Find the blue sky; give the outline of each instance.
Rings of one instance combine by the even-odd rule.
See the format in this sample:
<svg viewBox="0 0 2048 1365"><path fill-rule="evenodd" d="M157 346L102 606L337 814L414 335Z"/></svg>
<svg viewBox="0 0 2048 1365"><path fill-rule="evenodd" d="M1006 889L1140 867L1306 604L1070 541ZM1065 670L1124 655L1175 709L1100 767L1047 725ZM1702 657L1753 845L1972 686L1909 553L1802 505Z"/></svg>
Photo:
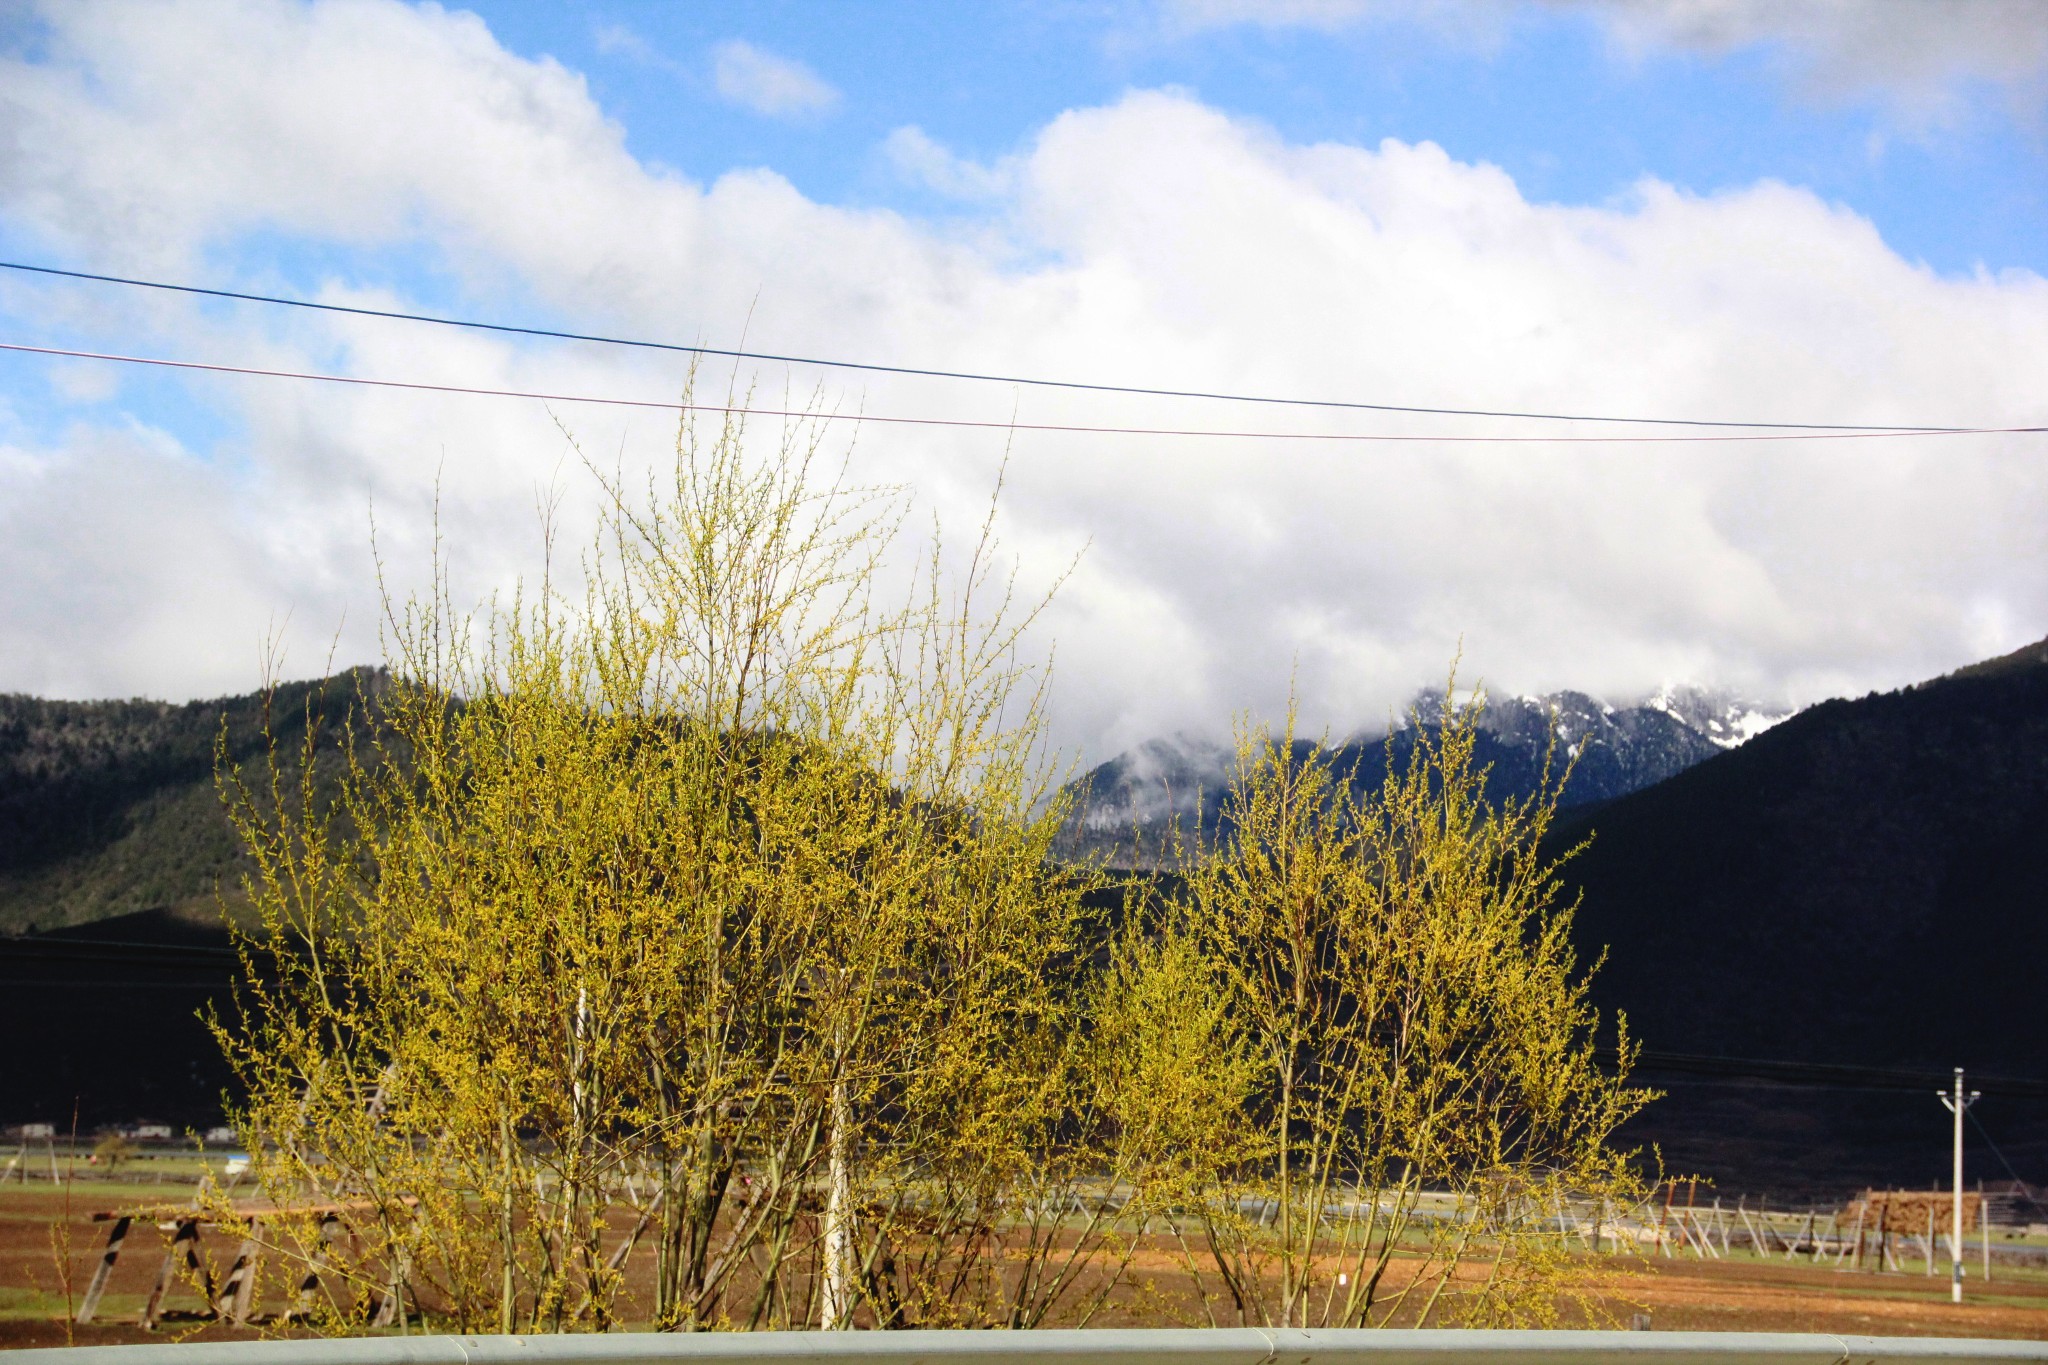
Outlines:
<svg viewBox="0 0 2048 1365"><path fill-rule="evenodd" d="M879 148L892 130L913 124L962 155L986 162L1015 150L1062 110L1111 102L1129 88L1178 87L1219 108L1265 121L1291 142L1435 141L1457 159L1501 165L1532 199L1601 204L1648 175L1704 194L1769 178L1806 187L1871 219L1898 252L1947 273L2015 267L2048 272L2048 121L2020 95L1966 74L1947 82L1945 108L1929 110L1930 89L1829 81L1798 43L1778 37L1710 53L1673 46L1626 51L1595 12L1539 9L1390 17L1340 26L1231 24L1189 29L1142 7L1079 3L802 3L483 4L477 7L508 46L531 56L552 55L585 74L599 103L621 123L635 152L706 181L736 167L769 166L814 198L927 212L936 207L894 173ZM737 39L801 63L840 95L830 108L792 118L764 117L720 98L712 77L716 45Z"/></svg>
<svg viewBox="0 0 2048 1365"><path fill-rule="evenodd" d="M2048 346L2048 29L2028 0L1132 0L1128 3L415 4L402 0L53 0L0 11L0 248L13 260L394 308L884 363L1437 406L1883 424L2037 425ZM1673 681L1725 685L1788 703L1913 681L2048 632L2048 492L2038 435L1795 444L1418 446L869 427L855 462L950 525L973 524L1008 451L1002 534L1027 589L1067 576L1038 640L1058 653L1057 738L1093 758L1172 731L1214 734L1299 692L1309 723L1346 731L1385 719L1461 651L1470 675L1513 692L1573 687L1625 702ZM300 672L376 657L379 584L368 546L373 504L387 587L419 582L437 525L478 598L535 571L534 498L587 448L654 469L674 446L671 419L610 409L138 371L95 362L0 356L0 688L74 696L247 691L274 635ZM683 380L673 358L0 276L0 341L479 387L670 398ZM1110 425L1470 436L1532 435L1528 424L1250 410L760 365L738 378L872 414Z"/></svg>

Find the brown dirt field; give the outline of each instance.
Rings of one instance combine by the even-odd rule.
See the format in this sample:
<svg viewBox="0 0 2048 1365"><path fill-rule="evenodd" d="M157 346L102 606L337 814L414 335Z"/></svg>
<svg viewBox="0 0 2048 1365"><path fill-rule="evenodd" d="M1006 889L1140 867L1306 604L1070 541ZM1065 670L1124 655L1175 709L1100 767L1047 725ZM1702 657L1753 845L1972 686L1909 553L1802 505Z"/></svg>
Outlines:
<svg viewBox="0 0 2048 1365"><path fill-rule="evenodd" d="M1879 1274L1804 1267L1740 1257L1725 1261L1661 1260L1625 1277L1601 1297L1622 1321L1633 1312L1649 1312L1654 1330L1800 1331L1864 1335L2048 1338L2048 1274L1995 1269L1988 1291L1971 1266L1963 1305L1950 1304L1947 1278L1913 1273Z"/></svg>
<svg viewBox="0 0 2048 1365"><path fill-rule="evenodd" d="M1621 1325L1634 1313L1648 1312L1653 1330L1732 1330L1824 1331L1849 1334L2048 1338L2048 1271L1998 1271L1988 1288L1971 1273L1963 1306L1948 1303L1946 1279L1919 1274L1852 1272L1737 1256L1725 1261L1582 1259L1582 1285L1608 1320L1590 1323L1576 1310L1564 1315L1564 1325ZM70 1216L65 1216L65 1194L45 1184L0 1186L0 1348L253 1337L264 1329L236 1330L205 1321L170 1321L155 1335L136 1324L169 1238L139 1221L132 1229L94 1324L66 1331L65 1292L57 1252L68 1229L72 1301L81 1297L98 1260L106 1225L88 1221L94 1209L164 1203L178 1191L160 1186L82 1180L70 1190ZM1161 1246L1140 1253L1133 1283L1095 1320L1097 1326L1167 1326L1200 1319L1192 1283ZM189 1312L199 1306L196 1291L182 1283L173 1289L169 1305ZM281 1302L285 1289L274 1268L259 1289L259 1301ZM231 1259L235 1239L208 1230L212 1256ZM644 1253L631 1266L648 1274Z"/></svg>

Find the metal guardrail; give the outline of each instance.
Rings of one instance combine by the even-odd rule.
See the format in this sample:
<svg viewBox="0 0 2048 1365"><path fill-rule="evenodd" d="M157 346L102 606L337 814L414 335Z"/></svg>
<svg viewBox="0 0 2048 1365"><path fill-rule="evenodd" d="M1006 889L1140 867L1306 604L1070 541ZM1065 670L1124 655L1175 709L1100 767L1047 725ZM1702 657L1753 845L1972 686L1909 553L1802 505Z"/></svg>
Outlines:
<svg viewBox="0 0 2048 1365"><path fill-rule="evenodd" d="M56 1348L9 1352L6 1365L1143 1365L1974 1365L2048 1365L2048 1341L1839 1336L1822 1334L1685 1332L1261 1329L1115 1330L847 1332L655 1333L503 1336L420 1336Z"/></svg>

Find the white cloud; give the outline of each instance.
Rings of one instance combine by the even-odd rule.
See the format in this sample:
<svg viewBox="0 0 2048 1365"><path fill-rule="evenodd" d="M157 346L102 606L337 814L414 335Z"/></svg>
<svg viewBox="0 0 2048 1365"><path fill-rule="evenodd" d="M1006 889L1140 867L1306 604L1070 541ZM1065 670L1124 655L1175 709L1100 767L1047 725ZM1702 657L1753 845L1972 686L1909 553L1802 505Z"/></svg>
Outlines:
<svg viewBox="0 0 2048 1365"><path fill-rule="evenodd" d="M642 65L672 65L639 34L625 25L614 23L601 23L593 29L593 44L600 55L622 57Z"/></svg>
<svg viewBox="0 0 2048 1365"><path fill-rule="evenodd" d="M1591 9L1601 12L1619 31L1639 41L1721 52L1761 43L1784 43L1807 50L1819 61L1847 77L1859 72L1866 79L1908 82L1961 75L1997 80L2023 79L2039 74L2048 64L2048 29L2036 0L1814 0L1791 5L1764 0L1570 0L1542 0L1553 7Z"/></svg>
<svg viewBox="0 0 2048 1365"><path fill-rule="evenodd" d="M949 197L967 200L990 200L1009 192L1011 178L1002 167L987 167L957 156L914 125L896 129L883 141L883 154L903 179Z"/></svg>
<svg viewBox="0 0 2048 1365"><path fill-rule="evenodd" d="M60 696L197 694L246 687L259 672L260 650L270 614L286 615L299 582L259 544L247 506L238 509L229 483L160 433L104 427L75 429L57 452L0 446L0 578L7 586L0 607L0 658L6 661L0 688Z"/></svg>
<svg viewBox="0 0 2048 1365"><path fill-rule="evenodd" d="M1592 10L1626 46L1639 50L1668 47L1718 54L1753 47L1776 49L1817 89L1836 95L1884 94L1923 114L1949 113L1968 85L2000 85L2025 101L2038 103L2048 88L2048 15L2037 0L1805 0L1797 5L1764 0L1543 0L1554 7Z"/></svg>
<svg viewBox="0 0 2048 1365"><path fill-rule="evenodd" d="M1337 29L1370 17L1385 17L1396 7L1383 0L1166 0L1162 7L1163 15L1176 30L1191 31L1242 24L1255 24L1266 27L1304 27Z"/></svg>
<svg viewBox="0 0 2048 1365"><path fill-rule="evenodd" d="M49 368L49 380L52 389L63 398L75 403L97 403L106 401L118 391L121 376L116 368L100 362L80 361L52 363Z"/></svg>
<svg viewBox="0 0 2048 1365"><path fill-rule="evenodd" d="M0 61L0 215L62 256L140 273L231 261L244 233L448 259L488 312L504 281L580 327L952 369L1425 404L1868 422L2038 423L2038 356L2048 353L2048 283L2026 272L1946 279L1897 257L1866 222L1799 189L1767 183L1705 198L1646 182L1628 202L1594 208L1531 204L1499 169L1455 161L1431 144L1297 145L1182 96L1147 93L1059 117L1007 160L966 229L817 204L765 171L698 185L634 160L573 71L506 53L473 17L370 0L294 5L53 5L45 58ZM1466 448L1020 435L1011 458L1005 533L1034 583L1091 549L1046 624L1060 651L1055 710L1063 739L1100 753L1155 734L1217 730L1234 708L1275 709L1297 669L1313 721L1353 730L1440 673L1462 639L1468 670L1514 690L1630 691L1678 677L1805 697L1922 677L2048 631L2039 437L1845 443ZM528 405L221 379L197 386L236 432L192 453L97 428L0 452L0 689L196 694L250 686L256 637L288 609L309 672L345 611L344 658L366 658L376 644L365 513L373 492L386 562L401 576L425 565L436 476L459 577L480 592L534 566L532 501L565 456L548 414ZM667 395L678 370L645 354L534 346L361 320L242 314L133 298L88 321L127 344L187 355L554 391ZM1500 432L1497 425L1182 403L838 375L834 399L875 412L1142 425ZM954 525L972 517L1004 447L996 435L869 427L855 453L860 477L904 480ZM662 418L563 410L593 452L651 462L669 443ZM963 165L925 138L927 165Z"/></svg>
<svg viewBox="0 0 2048 1365"><path fill-rule="evenodd" d="M1516 18L1543 11L1583 14L1602 25L1623 49L1635 54L1674 49L1718 55L1751 48L1773 50L1807 85L1831 96L1877 94L1922 116L1950 114L1971 85L1999 85L2024 103L2039 104L2048 90L2048 19L2039 0L1673 0L1310 0L1163 0L1161 14L1169 31L1186 32L1243 24L1335 30L1361 24L1422 23L1443 33L1491 44Z"/></svg>
<svg viewBox="0 0 2048 1365"><path fill-rule="evenodd" d="M779 118L802 117L828 112L839 102L839 92L799 61L773 54L740 39L724 41L713 49L713 84L719 95L727 101L766 116Z"/></svg>

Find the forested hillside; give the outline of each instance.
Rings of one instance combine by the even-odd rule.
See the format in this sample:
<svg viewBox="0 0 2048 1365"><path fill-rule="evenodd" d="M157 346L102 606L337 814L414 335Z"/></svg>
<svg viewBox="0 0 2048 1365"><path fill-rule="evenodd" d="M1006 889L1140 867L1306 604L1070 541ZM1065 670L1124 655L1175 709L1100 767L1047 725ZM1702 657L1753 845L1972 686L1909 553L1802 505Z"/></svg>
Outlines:
<svg viewBox="0 0 2048 1365"><path fill-rule="evenodd" d="M1583 895L1576 935L1586 952L1608 949L1595 994L1628 1013L1637 1034L1656 1050L1866 1066L1965 1067L1994 1076L2048 1079L2048 890L2048 640L1903 691L1818 705L1734 750L1565 822L1557 847L1591 837L1567 878ZM1645 1126L1702 1166L1823 1170L1860 1149L1900 1179L1938 1175L1949 1120L1929 1093L1864 1094L1840 1079L1830 1087L1794 1089L1737 1080L1677 1083L1673 1100L1653 1108ZM2034 1180L2048 1173L2048 1106L1987 1082L1980 1118L2008 1157Z"/></svg>
<svg viewBox="0 0 2048 1365"><path fill-rule="evenodd" d="M1567 866L1567 893L1583 895L1575 934L1584 960L1605 952L1595 996L1656 1053L1936 1072L1957 1064L1993 1078L1978 1113L2004 1153L2030 1180L2048 1176L2048 1101L1995 1085L1996 1076L2048 1080L2048 891L2048 640L1902 692L1825 703L1643 790L1567 814L1552 850L1587 844ZM104 1117L125 1117L139 1102L198 1121L219 1095L211 1044L190 1017L194 1002L225 987L226 962L194 951L225 940L168 924L215 925L214 886L232 885L240 860L213 788L214 748L224 725L229 754L244 764L263 753L261 697L178 706L0 699L0 930L49 929L125 916L83 936L172 943L171 953L111 959L48 948L0 950L0 975L15 982L10 1029L109 992L118 1003L106 1049L74 1033L21 1078L38 1117L62 1116L82 1090L103 1091ZM1853 1181L1926 1182L1944 1170L1948 1119L1925 1087L1867 1086L1851 1074L1718 1075L1651 1065L1644 1078L1672 1092L1631 1127L1680 1170L1712 1175L1736 1187L1814 1191ZM281 688L271 705L287 744L301 737L309 698L324 726L355 696L359 675ZM1529 749L1487 739L1497 781L1512 791L1535 780ZM1972 1128L1972 1170L1995 1178L2004 1168ZM195 1064L206 1083L163 1086ZM139 1028L155 1051L134 1049Z"/></svg>
<svg viewBox="0 0 2048 1365"><path fill-rule="evenodd" d="M1692 1040L1767 1055L1843 1060L1852 1056L2038 1070L2048 1052L2048 1010L2012 1008L2042 988L2048 959L2048 640L2006 657L1900 691L1817 705L1739 748L1567 822L1562 838L1593 837L1571 874L1586 898L1578 918L1583 942L1613 946L1601 989L1629 1006L1646 1033L1675 1048Z"/></svg>
<svg viewBox="0 0 2048 1365"><path fill-rule="evenodd" d="M281 685L275 692L175 705L148 701L55 701L17 695L0 696L0 934L46 930L150 910L182 910L212 917L216 886L232 890L242 862L214 785L218 753L241 765L266 753L265 718L271 716L282 752L295 753L310 715L323 727L337 721L370 673L358 669L332 680Z"/></svg>

